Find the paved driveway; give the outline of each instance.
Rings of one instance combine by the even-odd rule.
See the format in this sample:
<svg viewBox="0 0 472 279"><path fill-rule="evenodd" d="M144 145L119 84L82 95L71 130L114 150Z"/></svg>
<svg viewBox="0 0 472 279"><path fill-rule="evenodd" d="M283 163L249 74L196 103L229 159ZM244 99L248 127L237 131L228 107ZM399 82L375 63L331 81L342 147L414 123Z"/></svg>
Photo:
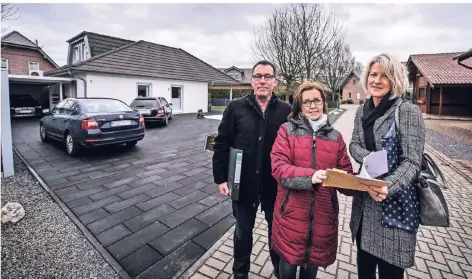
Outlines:
<svg viewBox="0 0 472 279"><path fill-rule="evenodd" d="M142 278L170 278L183 272L222 236L234 223L229 200L219 195L213 181L211 166L211 153L203 150L205 136L217 130L219 121L208 119L197 120L195 115L176 115L167 127L147 128L145 138L133 149L128 149L124 146L87 151L76 158L70 158L59 144L40 142L38 120L16 121L12 123L14 146L55 193L69 208L126 271L133 277Z"/></svg>

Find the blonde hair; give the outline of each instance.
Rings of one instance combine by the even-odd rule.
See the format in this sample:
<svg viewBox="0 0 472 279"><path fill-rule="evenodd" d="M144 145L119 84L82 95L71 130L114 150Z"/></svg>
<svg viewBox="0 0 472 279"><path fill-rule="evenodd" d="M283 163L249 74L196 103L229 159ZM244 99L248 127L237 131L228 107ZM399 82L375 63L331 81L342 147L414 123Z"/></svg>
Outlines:
<svg viewBox="0 0 472 279"><path fill-rule="evenodd" d="M292 111L288 117L288 119L297 118L299 118L298 117L302 110L302 96L303 92L310 90L315 90L319 91L323 102L323 112L325 115L328 111L327 103L326 100L326 96L323 87L320 83L316 82L308 81L304 81L306 82L301 83L294 95L294 98L292 107Z"/></svg>
<svg viewBox="0 0 472 279"><path fill-rule="evenodd" d="M400 97L405 92L408 87L409 82L408 79L408 72L405 66L398 60L390 54L384 53L371 59L371 61L364 67L361 78L361 85L363 89L366 94L368 91L368 78L371 68L373 64L378 63L390 81L391 87L392 97Z"/></svg>

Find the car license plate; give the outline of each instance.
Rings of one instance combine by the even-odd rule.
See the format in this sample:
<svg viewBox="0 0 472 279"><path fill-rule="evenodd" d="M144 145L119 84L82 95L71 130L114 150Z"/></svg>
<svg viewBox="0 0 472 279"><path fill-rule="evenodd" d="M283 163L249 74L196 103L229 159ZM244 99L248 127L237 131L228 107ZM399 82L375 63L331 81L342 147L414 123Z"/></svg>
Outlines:
<svg viewBox="0 0 472 279"><path fill-rule="evenodd" d="M140 113L143 114L149 115L151 113L150 110L140 110Z"/></svg>
<svg viewBox="0 0 472 279"><path fill-rule="evenodd" d="M121 120L119 121L112 121L111 124L112 127L123 126L128 126L132 124L132 121L130 120Z"/></svg>
<svg viewBox="0 0 472 279"><path fill-rule="evenodd" d="M31 113L31 110L21 110L20 113Z"/></svg>

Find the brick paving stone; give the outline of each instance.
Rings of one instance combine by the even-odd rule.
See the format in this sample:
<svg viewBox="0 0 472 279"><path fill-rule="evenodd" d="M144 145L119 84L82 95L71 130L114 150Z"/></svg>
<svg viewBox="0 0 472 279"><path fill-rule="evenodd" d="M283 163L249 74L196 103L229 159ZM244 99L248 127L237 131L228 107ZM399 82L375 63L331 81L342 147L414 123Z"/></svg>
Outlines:
<svg viewBox="0 0 472 279"><path fill-rule="evenodd" d="M132 253L128 256L124 258L120 261L126 271L132 276L136 276L150 266L155 263L163 257L150 247L146 245Z"/></svg>
<svg viewBox="0 0 472 279"><path fill-rule="evenodd" d="M206 262L205 264L218 270L223 270L225 266L226 263L217 259L210 257Z"/></svg>
<svg viewBox="0 0 472 279"><path fill-rule="evenodd" d="M132 231L134 232L156 221L161 217L169 214L177 210L174 209L174 208L166 204L163 204L159 206L126 221L123 224Z"/></svg>
<svg viewBox="0 0 472 279"><path fill-rule="evenodd" d="M132 206L136 204L150 199L148 195L143 194L139 195L131 198L115 203L108 205L104 207L107 211L111 213L115 213L124 209L128 207Z"/></svg>

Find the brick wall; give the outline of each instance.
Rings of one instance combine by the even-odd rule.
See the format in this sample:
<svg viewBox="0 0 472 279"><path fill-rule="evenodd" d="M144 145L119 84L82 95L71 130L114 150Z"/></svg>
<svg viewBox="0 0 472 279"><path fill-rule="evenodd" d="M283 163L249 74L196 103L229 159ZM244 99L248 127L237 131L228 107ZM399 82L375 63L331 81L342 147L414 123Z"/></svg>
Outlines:
<svg viewBox="0 0 472 279"><path fill-rule="evenodd" d="M351 76L345 84L342 90L342 100L344 101L349 99L349 93L351 93L351 100L352 98L354 104L359 104L360 99L361 100L365 100L366 95L363 90L359 83L360 79L356 76L355 75L351 75ZM357 93L360 93L359 99L357 99Z"/></svg>
<svg viewBox="0 0 472 279"><path fill-rule="evenodd" d="M8 59L8 70L9 74L24 75L29 75L29 62L39 62L39 70L46 72L55 69L55 66L50 63L47 59L45 59L39 51L35 50L20 48L8 46L2 46L1 53L1 58Z"/></svg>

